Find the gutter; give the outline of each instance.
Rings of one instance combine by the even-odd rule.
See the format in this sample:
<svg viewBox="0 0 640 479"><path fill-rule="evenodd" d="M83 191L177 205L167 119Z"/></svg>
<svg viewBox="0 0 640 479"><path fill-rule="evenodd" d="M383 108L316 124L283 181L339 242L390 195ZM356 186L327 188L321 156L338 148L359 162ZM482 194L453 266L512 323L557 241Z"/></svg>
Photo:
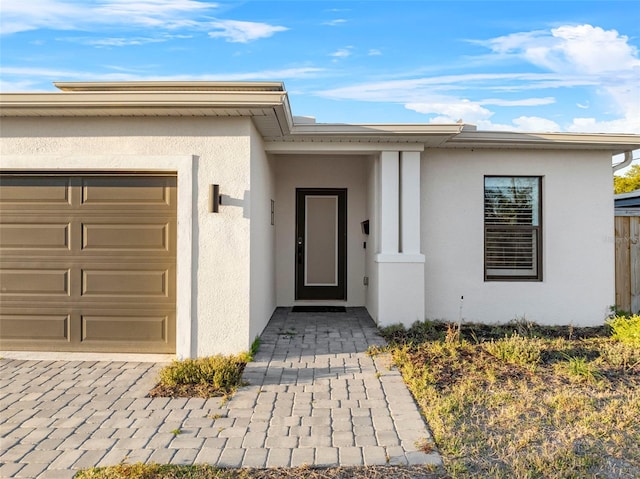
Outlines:
<svg viewBox="0 0 640 479"><path fill-rule="evenodd" d="M617 171L630 165L633 160L632 150L629 150L624 152L624 160L621 162L617 164L612 166L614 174Z"/></svg>

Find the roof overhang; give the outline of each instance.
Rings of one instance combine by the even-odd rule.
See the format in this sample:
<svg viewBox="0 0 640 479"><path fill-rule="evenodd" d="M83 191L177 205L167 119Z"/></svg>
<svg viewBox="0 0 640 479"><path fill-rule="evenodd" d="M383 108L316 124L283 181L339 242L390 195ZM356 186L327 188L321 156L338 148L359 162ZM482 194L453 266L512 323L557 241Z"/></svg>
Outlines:
<svg viewBox="0 0 640 479"><path fill-rule="evenodd" d="M245 117L251 119L264 139L267 152L274 153L317 152L328 151L356 152L381 151L386 149L420 151L426 148L536 148L589 150L596 149L609 151L613 154L640 148L640 135L608 134L532 133L477 131L473 125L454 124L323 124L295 121L291 111L286 90L281 82L59 82L54 84L62 91L53 93L0 93L0 117Z"/></svg>
<svg viewBox="0 0 640 479"><path fill-rule="evenodd" d="M60 82L54 84L63 92L47 93L0 93L0 116L7 117L244 117L253 118L258 129L264 137L276 136L280 137L289 131L293 122L286 92L282 83L274 82Z"/></svg>
<svg viewBox="0 0 640 479"><path fill-rule="evenodd" d="M123 81L121 82L54 82L53 84L60 90L66 92L100 92L131 91L135 92L148 91L160 91L165 92L178 91L182 92L189 91L193 92L198 91L210 92L215 91L250 92L278 92L285 93L284 83L280 82L264 82L200 81Z"/></svg>
<svg viewBox="0 0 640 479"><path fill-rule="evenodd" d="M614 154L622 153L640 148L640 135L632 134L620 134L610 133L606 134L584 133L531 133L487 131L468 131L464 130L453 138L447 143L447 147L458 148L526 148L549 149L607 150Z"/></svg>
<svg viewBox="0 0 640 479"><path fill-rule="evenodd" d="M450 139L461 132L465 126L461 124L363 124L359 125L345 124L308 124L300 125L294 124L289 133L281 138L266 139L265 146L266 150L271 153L293 153L308 150L312 147L315 152L359 152L393 150L408 151L422 151L427 147L436 147L444 145Z"/></svg>

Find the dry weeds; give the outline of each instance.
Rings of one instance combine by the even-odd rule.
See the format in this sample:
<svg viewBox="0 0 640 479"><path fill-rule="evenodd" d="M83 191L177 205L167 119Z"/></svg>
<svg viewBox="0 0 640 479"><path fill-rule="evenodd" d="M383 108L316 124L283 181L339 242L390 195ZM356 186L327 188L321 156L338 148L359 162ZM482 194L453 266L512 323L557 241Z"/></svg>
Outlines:
<svg viewBox="0 0 640 479"><path fill-rule="evenodd" d="M74 479L442 479L447 477L442 470L438 471L428 466L376 466L352 467L313 468L309 467L254 469L222 469L205 465L189 466L151 465L135 464L131 465L122 464L115 466L87 469L78 473Z"/></svg>
<svg viewBox="0 0 640 479"><path fill-rule="evenodd" d="M537 334L512 340L512 330L502 340L488 334L491 340L502 341L509 347L490 346L482 340L456 342L433 338L434 327L421 326L430 335L420 342L419 331L407 332L411 344L398 344L399 331L394 331L396 344L392 351L405 379L425 414L448 472L453 477L528 478L569 478L574 477L631 478L640 477L640 351L629 345L625 346L587 330L582 338L555 330L549 339ZM539 349L540 355L530 353L532 348Z"/></svg>

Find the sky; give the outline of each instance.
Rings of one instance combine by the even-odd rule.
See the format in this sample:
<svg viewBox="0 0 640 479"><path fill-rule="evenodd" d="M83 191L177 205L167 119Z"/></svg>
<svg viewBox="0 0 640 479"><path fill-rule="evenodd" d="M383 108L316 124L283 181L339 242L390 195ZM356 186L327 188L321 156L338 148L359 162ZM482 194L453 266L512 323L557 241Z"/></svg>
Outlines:
<svg viewBox="0 0 640 479"><path fill-rule="evenodd" d="M311 116L324 123L471 123L484 130L640 133L640 0L470 1L353 1L292 0L288 1L128 0L0 0L0 89L5 92L28 91L55 91L52 81L127 81L138 80L283 81L294 115Z"/></svg>

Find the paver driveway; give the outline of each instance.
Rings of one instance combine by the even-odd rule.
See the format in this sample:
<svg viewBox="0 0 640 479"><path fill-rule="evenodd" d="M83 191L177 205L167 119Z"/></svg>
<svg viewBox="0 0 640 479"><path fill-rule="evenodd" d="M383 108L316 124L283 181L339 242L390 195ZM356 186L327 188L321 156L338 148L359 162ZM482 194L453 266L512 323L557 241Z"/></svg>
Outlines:
<svg viewBox="0 0 640 479"><path fill-rule="evenodd" d="M255 361L247 366L244 376L250 384L242 388L225 404L219 399L175 399L146 397L162 364L133 362L0 360L0 424L1 430L0 477L69 478L80 468L137 461L182 464L207 463L228 467L259 467L308 465L439 464L439 455L420 452L417 443L430 437L423 419L397 371L389 369L383 358L372 358L365 353L369 345L384 344L365 309L349 308L347 313L292 313L289 308L278 308L264 331Z"/></svg>

